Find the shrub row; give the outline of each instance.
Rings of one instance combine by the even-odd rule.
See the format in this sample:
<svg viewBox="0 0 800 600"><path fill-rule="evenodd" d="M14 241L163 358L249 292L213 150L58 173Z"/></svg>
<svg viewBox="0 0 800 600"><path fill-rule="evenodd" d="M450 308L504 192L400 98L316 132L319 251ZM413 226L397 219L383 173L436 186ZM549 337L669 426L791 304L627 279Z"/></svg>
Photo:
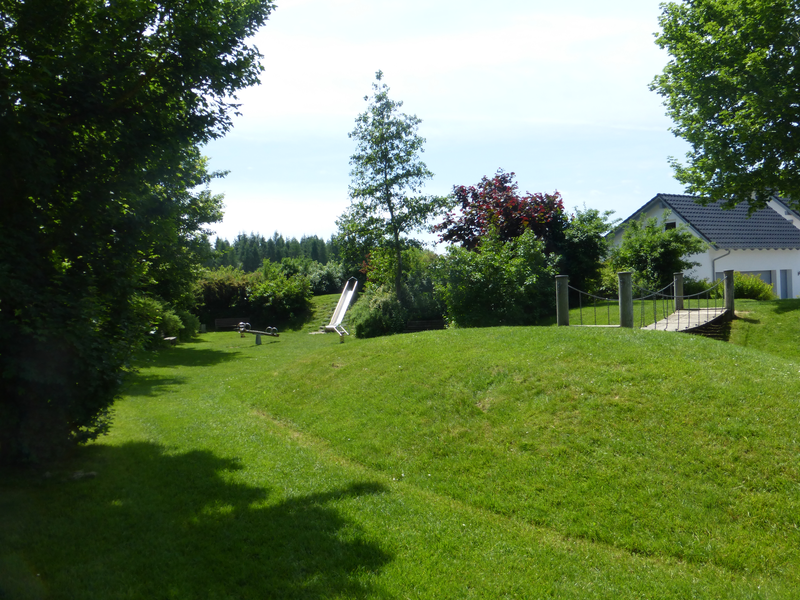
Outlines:
<svg viewBox="0 0 800 600"><path fill-rule="evenodd" d="M223 267L216 270L203 272L198 288L199 305L197 310L201 321L210 326L217 318L248 317L255 328L284 325L309 311L312 291L309 279L301 274L287 276L279 265L266 261L260 270L253 273L246 273L234 267Z"/></svg>

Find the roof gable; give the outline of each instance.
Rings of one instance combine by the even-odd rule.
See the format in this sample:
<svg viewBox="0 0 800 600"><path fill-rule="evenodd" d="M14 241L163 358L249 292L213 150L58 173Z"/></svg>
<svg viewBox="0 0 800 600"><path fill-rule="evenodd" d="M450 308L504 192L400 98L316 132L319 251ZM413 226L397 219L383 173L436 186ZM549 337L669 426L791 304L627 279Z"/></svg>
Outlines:
<svg viewBox="0 0 800 600"><path fill-rule="evenodd" d="M704 206L696 203L697 197L684 195L658 194L654 198L630 217L627 222L650 207L654 201L660 201L675 214L688 223L691 228L707 241L719 248L736 249L800 249L800 230L770 207L760 209L748 216L748 206L742 202L733 209L723 210L720 202L710 203Z"/></svg>

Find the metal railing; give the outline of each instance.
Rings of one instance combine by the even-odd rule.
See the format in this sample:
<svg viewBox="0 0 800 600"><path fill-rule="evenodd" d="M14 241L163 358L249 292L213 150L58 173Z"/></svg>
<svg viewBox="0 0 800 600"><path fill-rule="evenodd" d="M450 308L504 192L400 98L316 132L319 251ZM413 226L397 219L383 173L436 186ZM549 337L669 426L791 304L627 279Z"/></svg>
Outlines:
<svg viewBox="0 0 800 600"><path fill-rule="evenodd" d="M634 283L633 286L641 295L632 299L634 303L640 302L640 327L646 327L646 320L645 316L647 312L648 304L652 302L653 324L665 319L674 311L675 297L675 286L673 282L659 290L655 291L648 290L639 286ZM659 319L659 307L661 316Z"/></svg>
<svg viewBox="0 0 800 600"><path fill-rule="evenodd" d="M589 310L589 305L593 313L595 327L599 325L597 312L599 303L605 303L599 306L606 309L606 321L602 325L612 325L611 315L612 313L611 309L613 304L615 309L616 323L613 324L619 324L619 301L618 297L612 298L601 297L578 289L572 286L568 286L568 289L578 293L579 315L580 326L585 325L584 320L584 297L586 298L587 310Z"/></svg>
<svg viewBox="0 0 800 600"><path fill-rule="evenodd" d="M620 295L616 298L595 295L568 285L568 277L560 274L556 279L557 325L569 325L570 304L575 311L574 295L577 294L579 325L584 326L611 326L634 327L637 319L635 315L637 306L639 326L643 328L679 331L701 326L721 316L733 314L733 300L732 271L726 271L724 277L705 290L692 294L683 294L683 273L676 273L673 282L658 290L649 290L632 283L632 272L619 272ZM638 296L633 298L634 288Z"/></svg>
<svg viewBox="0 0 800 600"><path fill-rule="evenodd" d="M660 290L652 291L634 285L642 294L639 298L634 298L634 302L640 302L640 327L649 326L644 315L650 311L645 304L652 301L653 329L658 329L661 322L664 330L672 329L680 331L692 328L692 320L694 320L694 327L698 327L723 314L725 305L722 291L724 287L724 277L710 287L700 292L688 295L682 294L676 294L674 281Z"/></svg>

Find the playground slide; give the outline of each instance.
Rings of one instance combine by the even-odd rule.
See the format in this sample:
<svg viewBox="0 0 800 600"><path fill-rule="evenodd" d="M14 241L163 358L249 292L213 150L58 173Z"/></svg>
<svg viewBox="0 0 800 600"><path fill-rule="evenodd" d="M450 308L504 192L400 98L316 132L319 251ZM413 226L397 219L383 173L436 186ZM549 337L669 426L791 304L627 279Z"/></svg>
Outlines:
<svg viewBox="0 0 800 600"><path fill-rule="evenodd" d="M355 278L350 278L346 284L330 322L325 328L325 331L336 331L340 336L344 334L350 335L341 325L345 315L356 289L357 281Z"/></svg>

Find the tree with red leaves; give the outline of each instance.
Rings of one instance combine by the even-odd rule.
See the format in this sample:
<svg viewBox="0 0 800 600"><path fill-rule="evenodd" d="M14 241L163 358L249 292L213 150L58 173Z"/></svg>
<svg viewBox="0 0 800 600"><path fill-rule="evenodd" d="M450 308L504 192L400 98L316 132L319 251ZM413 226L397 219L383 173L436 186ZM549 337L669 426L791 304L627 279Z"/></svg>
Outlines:
<svg viewBox="0 0 800 600"><path fill-rule="evenodd" d="M467 249L475 250L490 228L496 229L499 241L507 241L517 238L527 230L531 230L545 245L545 252L552 253L560 250L569 221L568 216L565 212L561 196L557 191L552 194L541 193L520 195L512 172L507 173L500 169L491 179L484 176L477 186L454 186L453 193L457 206L460 205L460 215L456 213L447 214L444 221L434 227L434 232L440 233L440 241L458 244Z"/></svg>

